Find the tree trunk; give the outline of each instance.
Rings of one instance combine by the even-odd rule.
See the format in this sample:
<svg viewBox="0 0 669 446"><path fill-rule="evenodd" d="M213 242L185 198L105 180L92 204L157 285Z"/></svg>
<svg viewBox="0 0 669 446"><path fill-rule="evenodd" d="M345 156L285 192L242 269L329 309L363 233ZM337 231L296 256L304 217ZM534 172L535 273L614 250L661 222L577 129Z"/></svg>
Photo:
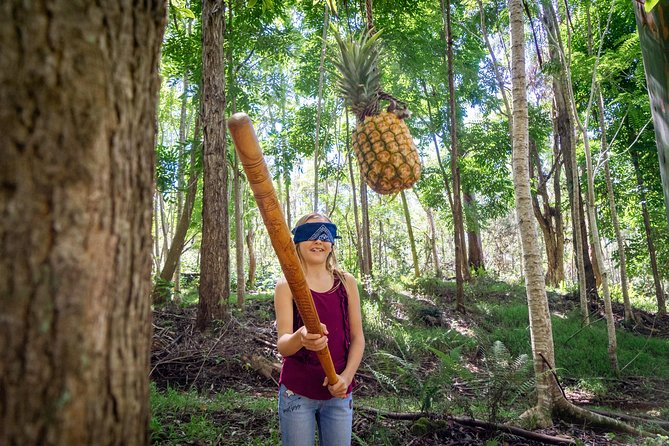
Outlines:
<svg viewBox="0 0 669 446"><path fill-rule="evenodd" d="M255 289L255 284L256 266L257 264L254 246L255 232L252 222L252 218L250 223L245 237L246 241L249 258L249 263L248 278L246 284L247 289Z"/></svg>
<svg viewBox="0 0 669 446"><path fill-rule="evenodd" d="M420 277L420 270L416 246L410 214L406 197L404 190L403 189L400 193L404 213L407 227L407 231L411 250L415 277Z"/></svg>
<svg viewBox="0 0 669 446"><path fill-rule="evenodd" d="M152 206L159 54L165 18L165 3L120 1L95 3L49 2L3 2L0 8L0 145L3 155L0 165L0 353L0 445L148 445L149 395L148 379L151 332L150 292L151 288Z"/></svg>
<svg viewBox="0 0 669 446"><path fill-rule="evenodd" d="M613 186L609 164L609 152L606 129L603 98L600 90L598 94L598 102L599 120L601 132L601 151L603 155L603 159L609 207L617 243L620 266L620 276L624 307L624 319L626 323L634 322L635 318L630 301L628 289L628 284L626 272L626 259L624 242L617 215L617 211Z"/></svg>
<svg viewBox="0 0 669 446"><path fill-rule="evenodd" d="M358 211L358 206L356 194L356 190L352 156L348 156L348 166L351 188L351 194L353 206L355 229L355 237L354 244L358 267L361 274L364 269L364 260L362 244L362 234ZM346 136L350 134L349 123L349 116L347 111L345 111ZM346 146L346 153L350 153L350 138L344 138Z"/></svg>
<svg viewBox="0 0 669 446"><path fill-rule="evenodd" d="M630 154L633 164L636 176L638 189L640 197L645 234L649 255L654 284L656 299L658 303L658 314L666 314L666 305L659 273L658 269L656 251L653 240L649 214L646 202L647 201L644 183L641 171L639 165L639 158L636 149L632 147Z"/></svg>
<svg viewBox="0 0 669 446"><path fill-rule="evenodd" d="M466 191L463 194L464 202L466 211L465 214L467 218L467 239L468 257L467 267L475 270L485 270L485 266L483 256L483 251L480 233L480 227L476 202L474 197L470 192Z"/></svg>
<svg viewBox="0 0 669 446"><path fill-rule="evenodd" d="M669 0L660 0L649 13L645 13L644 6L638 1L633 1L639 38L643 59L647 85L655 131L656 141L667 221L669 222L669 112L669 56Z"/></svg>
<svg viewBox="0 0 669 446"><path fill-rule="evenodd" d="M178 166L178 180L177 203L177 227L183 211L184 203L184 189L186 189L185 178L185 155L186 137L188 122L188 106L189 98L188 94L189 80L189 70L185 69L182 77L183 87L182 92L179 131ZM178 296L180 292L180 261L178 259L174 274L174 282L175 296ZM175 236L178 228L175 229ZM190 28L190 21L188 27Z"/></svg>
<svg viewBox="0 0 669 446"><path fill-rule="evenodd" d="M363 281L368 292L371 291L372 264L371 243L370 229L368 209L368 200L367 187L365 181L360 181L360 194L361 200L360 204L362 216L362 225L363 261L364 267L362 272L363 274Z"/></svg>
<svg viewBox="0 0 669 446"><path fill-rule="evenodd" d="M221 320L227 318L230 287L228 189L228 176L225 116L226 103L225 92L225 61L223 55L223 42L225 26L225 3L220 0L204 0L202 14L203 54L203 76L204 126L203 164L204 170L202 223L201 268L198 309L196 325L199 330L205 330L212 320Z"/></svg>
<svg viewBox="0 0 669 446"><path fill-rule="evenodd" d="M578 167L576 162L573 117L569 106L570 100L565 69L561 69L559 73L553 76L553 89L557 115L557 129L565 167L570 206L572 215L572 231L574 239L574 251L578 270L579 290L582 319L582 323L589 324L588 294L596 293L596 285L587 248L587 237L583 210L581 204L581 197L578 173ZM543 13L542 17L549 39L549 52L552 60L564 68L562 45L554 9L550 1L542 0Z"/></svg>
<svg viewBox="0 0 669 446"><path fill-rule="evenodd" d="M532 203L534 215L541 229L544 241L547 260L546 283L556 288L564 279L564 244L562 232L562 221L559 200L560 196L558 188L556 196L555 206L551 206L547 186L550 176L560 177L560 166L559 153L554 150L554 164L549 175L544 173L540 157L534 141L531 137L528 142L531 166L529 171L531 180L535 180L532 196ZM539 203L538 197L542 197L542 204ZM555 187L559 188L559 179L556 183ZM536 179L533 173L536 168Z"/></svg>
<svg viewBox="0 0 669 446"><path fill-rule="evenodd" d="M236 292L237 300L237 305L239 308L243 307L246 293L244 271L244 247L243 200L243 178L236 149L232 150L233 154L233 183L234 205L235 239ZM231 44L227 49L228 70L230 78L229 81L229 89L232 100L232 105L231 110L233 115L237 112L236 101L236 79L233 60L233 49ZM228 35L233 35L233 7L234 3L230 3L228 10Z"/></svg>
<svg viewBox="0 0 669 446"><path fill-rule="evenodd" d="M435 276L440 279L442 276L440 261L437 248L437 237L435 223L433 214L432 209L428 207L426 211L428 221L430 230L430 242L435 272Z"/></svg>
<svg viewBox="0 0 669 446"><path fill-rule="evenodd" d="M169 281L173 277L183 250L187 233L191 220L197 192L198 179L199 177L197 169L197 153L200 149L199 144L199 135L201 125L199 115L196 123L194 137L190 157L190 165L189 182L187 186L187 193L183 207L175 231L165 262L159 276L164 281ZM166 296L163 294L166 290L159 286L155 286L152 294L154 303L165 303Z"/></svg>
<svg viewBox="0 0 669 446"><path fill-rule="evenodd" d="M453 42L451 30L450 7L450 0L441 0L440 2L446 37L449 96L451 148L451 173L453 184L453 204L454 234L455 262L456 288L456 310L463 313L465 312L464 298L464 273L463 269L464 243L464 230L461 199L460 194L461 189L460 182L460 176L458 162L459 159L457 141L457 125L455 103L455 93L453 69Z"/></svg>
<svg viewBox="0 0 669 446"><path fill-rule="evenodd" d="M324 72L324 65L327 43L327 32L329 21L329 9L327 3L324 6L324 23L322 37L322 42L319 69L319 80L317 104L317 110L314 147L314 187L313 210L314 213L318 212L319 176L318 155L319 157L319 139L321 120Z"/></svg>

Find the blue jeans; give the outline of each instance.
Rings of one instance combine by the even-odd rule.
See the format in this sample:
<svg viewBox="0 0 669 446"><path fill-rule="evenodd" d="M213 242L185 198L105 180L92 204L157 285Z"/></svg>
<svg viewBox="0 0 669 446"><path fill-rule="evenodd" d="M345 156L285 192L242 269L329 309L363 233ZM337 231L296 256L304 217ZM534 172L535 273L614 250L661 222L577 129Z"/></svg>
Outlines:
<svg viewBox="0 0 669 446"><path fill-rule="evenodd" d="M349 393L348 398L332 398L328 400L315 400L296 394L289 390L282 384L279 390L279 397L278 410L282 442L282 446L314 446L314 434L317 425L320 446L347 446L351 444L352 421L352 397Z"/></svg>

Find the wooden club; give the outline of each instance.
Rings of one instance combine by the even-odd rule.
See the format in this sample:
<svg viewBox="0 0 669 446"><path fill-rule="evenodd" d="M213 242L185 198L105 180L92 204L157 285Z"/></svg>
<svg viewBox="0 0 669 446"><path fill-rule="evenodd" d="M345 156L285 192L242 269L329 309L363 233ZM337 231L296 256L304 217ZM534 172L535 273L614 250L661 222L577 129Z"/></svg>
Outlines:
<svg viewBox="0 0 669 446"><path fill-rule="evenodd" d="M292 239L290 231L287 225L256 135L250 118L244 113L235 113L227 122L237 153L242 164L270 238L271 242L291 291L300 315L309 333L317 333L323 335L318 314ZM316 353L331 386L338 381L328 346Z"/></svg>

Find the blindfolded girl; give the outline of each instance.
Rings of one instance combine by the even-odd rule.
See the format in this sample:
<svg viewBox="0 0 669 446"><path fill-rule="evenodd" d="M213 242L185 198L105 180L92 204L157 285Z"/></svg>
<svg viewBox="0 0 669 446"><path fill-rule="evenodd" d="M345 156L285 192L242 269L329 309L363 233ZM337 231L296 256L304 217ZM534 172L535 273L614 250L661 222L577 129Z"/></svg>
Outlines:
<svg viewBox="0 0 669 446"><path fill-rule="evenodd" d="M275 291L275 306L278 336L277 347L284 359L280 378L279 401L279 419L283 446L310 446L314 444L314 432L318 430L319 446L343 446L351 444L352 418L352 390L355 374L361 362L365 344L362 326L359 294L355 277L339 269L334 252L337 228L326 216L315 213L301 217L293 231L295 244L323 329L323 335L308 332L297 310L288 284L284 277L277 283ZM321 367L316 352L328 345L339 381L332 386Z"/></svg>

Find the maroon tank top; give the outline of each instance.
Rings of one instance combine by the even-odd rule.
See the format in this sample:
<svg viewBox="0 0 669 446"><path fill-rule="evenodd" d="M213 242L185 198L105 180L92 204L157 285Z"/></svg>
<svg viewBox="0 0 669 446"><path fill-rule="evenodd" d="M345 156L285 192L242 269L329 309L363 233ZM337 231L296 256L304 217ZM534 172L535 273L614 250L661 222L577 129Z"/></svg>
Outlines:
<svg viewBox="0 0 669 446"><path fill-rule="evenodd" d="M326 325L328 332L328 346L334 365L336 373L340 374L346 367L348 351L350 344L350 331L348 319L348 299L345 287L335 275L334 285L329 291L321 293L312 290L313 300L321 322ZM323 383L325 374L321 366L316 353L302 348L297 353L284 358L279 382L295 393L317 400L326 400L333 397ZM299 330L304 324L293 301L293 331ZM354 384L350 384L348 392L350 392Z"/></svg>

